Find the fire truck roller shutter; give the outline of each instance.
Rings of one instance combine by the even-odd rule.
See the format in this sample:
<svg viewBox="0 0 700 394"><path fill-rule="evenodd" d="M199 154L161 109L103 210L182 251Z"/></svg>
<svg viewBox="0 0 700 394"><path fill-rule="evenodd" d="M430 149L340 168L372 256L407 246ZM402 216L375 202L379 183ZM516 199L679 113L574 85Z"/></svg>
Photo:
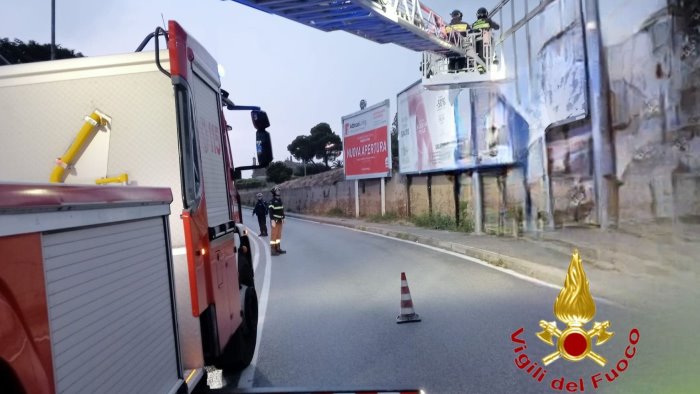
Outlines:
<svg viewBox="0 0 700 394"><path fill-rule="evenodd" d="M164 218L148 218L93 227L43 233L42 238L52 348L57 392L119 393L124 392L168 392L179 383L177 359L167 240Z"/></svg>

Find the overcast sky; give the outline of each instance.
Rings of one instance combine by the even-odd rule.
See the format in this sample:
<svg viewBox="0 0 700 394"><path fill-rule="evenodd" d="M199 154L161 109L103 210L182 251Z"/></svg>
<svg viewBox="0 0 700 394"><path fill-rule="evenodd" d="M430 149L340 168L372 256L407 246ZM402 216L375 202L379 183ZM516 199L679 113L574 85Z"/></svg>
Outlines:
<svg viewBox="0 0 700 394"><path fill-rule="evenodd" d="M270 116L275 159L289 157L286 147L296 135L307 133L317 122L328 122L337 133L340 129L340 118L359 109L359 101L364 98L370 105L389 98L394 108L397 93L420 78L419 67L420 54L392 44L380 45L344 32L327 33L229 1L205 0L96 1L92 0L56 0L56 41L62 46L79 51L88 56L132 52L147 34L162 23L161 12L166 20L175 19L208 50L226 70L222 83L236 103L262 106ZM4 0L3 11L0 15L0 36L50 43L50 0ZM229 112L226 116L234 128L233 152L236 165L248 165L254 155L254 135L247 112L233 115ZM485 6L490 10L497 0L469 3L469 10L465 1L431 0L424 3L447 18L452 9L461 8L467 22L473 22L476 7ZM628 15L645 7L629 7L631 0L606 0L600 12L603 19L623 12ZM640 5L656 7L666 0L635 0ZM628 23L621 27L632 33L638 23Z"/></svg>

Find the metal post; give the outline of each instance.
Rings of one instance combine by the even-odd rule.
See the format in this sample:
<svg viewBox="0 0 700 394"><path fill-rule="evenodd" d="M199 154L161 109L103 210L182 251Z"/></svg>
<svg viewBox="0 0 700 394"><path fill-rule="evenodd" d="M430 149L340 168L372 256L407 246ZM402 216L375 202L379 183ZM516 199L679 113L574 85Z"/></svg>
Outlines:
<svg viewBox="0 0 700 394"><path fill-rule="evenodd" d="M386 211L386 204L385 183L385 177L382 177L380 180L381 203L381 215L384 216Z"/></svg>
<svg viewBox="0 0 700 394"><path fill-rule="evenodd" d="M51 51L50 58L51 60L55 60L56 55L55 34L55 0L51 0Z"/></svg>
<svg viewBox="0 0 700 394"><path fill-rule="evenodd" d="M614 169L612 147L610 141L610 125L608 107L608 85L606 76L600 28L600 22L598 10L598 0L583 0L583 18L585 29L586 64L588 75L588 96L591 119L593 154L593 165L597 215L599 225L601 229L607 229L610 225L608 207L611 191L605 175L614 175Z"/></svg>
<svg viewBox="0 0 700 394"><path fill-rule="evenodd" d="M481 183L481 178L480 174L477 169L472 172L472 185L473 189L474 211L474 234L483 234L483 203Z"/></svg>
<svg viewBox="0 0 700 394"><path fill-rule="evenodd" d="M460 181L461 174L460 170L454 173L453 189L453 193L455 212L455 222L457 227L461 226L460 225L460 201L461 179Z"/></svg>
<svg viewBox="0 0 700 394"><path fill-rule="evenodd" d="M428 173L427 180L427 187L428 201L429 215L431 215L431 217L433 213L432 204L432 175Z"/></svg>
<svg viewBox="0 0 700 394"><path fill-rule="evenodd" d="M356 178L355 180L355 214L356 218L359 218L359 193L358 184L359 182Z"/></svg>
<svg viewBox="0 0 700 394"><path fill-rule="evenodd" d="M546 140L546 136L549 130L547 128L544 135L541 139L542 154L543 176L542 180L543 184L543 189L545 201L545 211L548 216L544 219L543 230L554 230L554 206L553 199L554 201L551 185L551 180L548 172L549 164L548 166L549 161Z"/></svg>

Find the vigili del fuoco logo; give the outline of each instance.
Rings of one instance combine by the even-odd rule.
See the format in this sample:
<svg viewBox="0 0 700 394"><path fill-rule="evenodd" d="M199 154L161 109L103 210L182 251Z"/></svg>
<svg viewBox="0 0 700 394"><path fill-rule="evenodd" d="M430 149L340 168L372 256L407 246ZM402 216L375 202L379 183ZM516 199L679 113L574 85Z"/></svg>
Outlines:
<svg viewBox="0 0 700 394"><path fill-rule="evenodd" d="M543 383L547 374L545 367L561 358L570 362L589 360L604 368L608 363L606 357L597 348L609 341L616 334L611 329L610 321L594 322L589 328L585 327L594 317L596 313L595 303L590 293L589 284L578 252L574 250L564 285L554 303L554 316L566 326L559 329L556 321L540 321L541 332L536 333L537 338L551 346L555 347L555 351L542 357L540 366L536 361L532 361L526 352L527 344L523 338L524 328L520 328L511 335L511 340L516 346L513 351L516 355L514 360L516 367L522 370L538 382ZM623 355L615 365L591 376L587 379L581 378L568 381L563 377L555 377L548 381L550 388L557 391L584 392L588 386L596 390L605 383L613 383L628 367L630 361L635 355L640 336L638 329L633 328L628 335L628 344Z"/></svg>

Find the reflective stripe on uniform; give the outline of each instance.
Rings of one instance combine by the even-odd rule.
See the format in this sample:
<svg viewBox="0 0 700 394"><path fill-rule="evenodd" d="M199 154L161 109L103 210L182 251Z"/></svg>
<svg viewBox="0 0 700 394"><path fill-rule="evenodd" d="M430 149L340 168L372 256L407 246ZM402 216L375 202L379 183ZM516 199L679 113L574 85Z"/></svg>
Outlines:
<svg viewBox="0 0 700 394"><path fill-rule="evenodd" d="M468 28L468 25L466 24L457 24L455 25L450 25L445 28L446 31L449 32L453 31L460 32L466 32Z"/></svg>
<svg viewBox="0 0 700 394"><path fill-rule="evenodd" d="M483 20L478 20L473 24L472 29L476 30L481 29L488 29L490 28L490 24L487 21Z"/></svg>

